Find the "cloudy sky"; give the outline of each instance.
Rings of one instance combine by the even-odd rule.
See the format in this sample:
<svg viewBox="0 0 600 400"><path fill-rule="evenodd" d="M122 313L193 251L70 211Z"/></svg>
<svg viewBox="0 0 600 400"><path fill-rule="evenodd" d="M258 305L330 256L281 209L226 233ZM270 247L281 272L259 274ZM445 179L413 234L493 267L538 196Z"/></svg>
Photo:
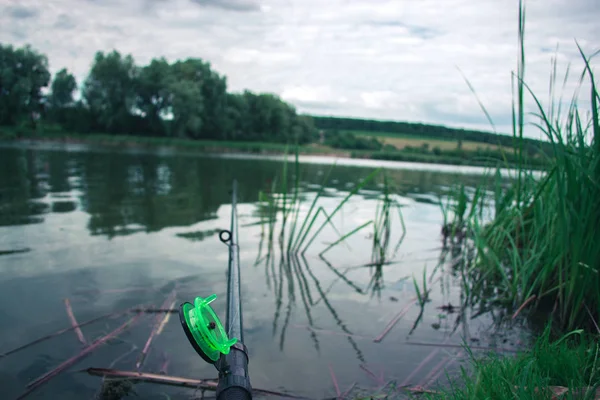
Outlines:
<svg viewBox="0 0 600 400"><path fill-rule="evenodd" d="M67 67L81 80L85 78L95 51L116 49L123 53L131 53L140 65L155 57L165 56L169 61L195 56L210 61L217 71L227 76L230 90L236 91L246 89L276 93L295 105L299 111L307 113L413 121L463 127L491 129L459 70L469 79L494 120L498 131L508 133L511 119L511 71L516 69L518 0L36 0L0 0L0 42L21 45L28 43L49 56L51 71ZM563 75L569 62L578 74L583 66L574 40L589 54L600 49L600 0L527 0L527 81L543 99L547 99L551 58L557 55L559 76ZM573 78L566 91L570 98L577 80Z"/></svg>

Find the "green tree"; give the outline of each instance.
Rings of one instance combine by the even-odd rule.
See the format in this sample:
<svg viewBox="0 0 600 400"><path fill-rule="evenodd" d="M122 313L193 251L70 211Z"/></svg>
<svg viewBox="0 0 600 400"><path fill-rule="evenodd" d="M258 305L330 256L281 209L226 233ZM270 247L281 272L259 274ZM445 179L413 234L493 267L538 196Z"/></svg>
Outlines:
<svg viewBox="0 0 600 400"><path fill-rule="evenodd" d="M203 99L201 90L199 86L191 84L187 81L183 80L176 80L169 86L173 96L172 105L172 113L173 115L171 129L171 135L180 137L200 138L200 135L203 122Z"/></svg>
<svg viewBox="0 0 600 400"><path fill-rule="evenodd" d="M249 113L248 104L244 95L245 94L232 93L228 93L226 97L226 118L223 138L231 140L242 140L246 132L249 131L248 117Z"/></svg>
<svg viewBox="0 0 600 400"><path fill-rule="evenodd" d="M137 67L131 55L122 56L118 51L96 53L89 73L82 85L82 99L75 102L74 95L77 85L75 78L64 68L54 76L49 94L45 99L40 92L50 81L46 57L27 47L20 49L0 45L0 125L14 125L28 119L35 121L43 107L48 111L43 117L70 132L106 132L116 134L141 134L166 135L196 139L272 141L287 143L307 143L317 138L317 132L311 117L298 115L294 107L273 94L245 92L241 93L227 93L227 79L211 68L211 64L195 57L170 64L165 58L153 59L147 66Z"/></svg>
<svg viewBox="0 0 600 400"><path fill-rule="evenodd" d="M138 74L138 70L131 55L123 57L117 50L105 55L103 52L97 52L90 72L84 84L83 91L83 96L94 120L94 127L112 133L125 133L132 128L133 116L136 97L135 88L135 82Z"/></svg>
<svg viewBox="0 0 600 400"><path fill-rule="evenodd" d="M76 79L67 70L63 68L55 75L51 85L51 91L47 98L48 102L47 117L50 120L64 126L68 125L74 116L73 108L75 105L73 94L77 87Z"/></svg>
<svg viewBox="0 0 600 400"><path fill-rule="evenodd" d="M15 125L28 120L35 126L36 114L42 113L43 101L42 88L46 87L50 80L50 74L48 70L48 61L45 55L40 54L29 46L14 49L11 45L5 46L0 43L0 125Z"/></svg>
<svg viewBox="0 0 600 400"><path fill-rule="evenodd" d="M180 133L183 126L190 137L208 139L220 139L227 127L227 106L226 79L212 70L210 64L196 58L190 58L184 61L178 61L172 65L172 72L174 81L171 87L173 91L173 113L175 121L175 130ZM190 102L195 104L186 104Z"/></svg>
<svg viewBox="0 0 600 400"><path fill-rule="evenodd" d="M136 105L145 120L146 129L150 132L156 135L165 135L164 119L168 116L171 109L173 101L173 93L172 89L173 81L173 77L169 63L163 58L158 59L153 59L150 64L140 69L136 84Z"/></svg>
<svg viewBox="0 0 600 400"><path fill-rule="evenodd" d="M64 108L73 105L74 102L73 97L74 92L77 88L76 78L66 70L68 69L62 68L55 76L51 85L51 92L48 98L49 100L49 105L53 108Z"/></svg>

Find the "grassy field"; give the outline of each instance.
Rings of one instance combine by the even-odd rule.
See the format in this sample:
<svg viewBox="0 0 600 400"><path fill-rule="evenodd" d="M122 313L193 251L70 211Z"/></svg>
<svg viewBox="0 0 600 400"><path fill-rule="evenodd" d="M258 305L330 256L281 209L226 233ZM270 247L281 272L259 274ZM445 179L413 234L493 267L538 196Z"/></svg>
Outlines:
<svg viewBox="0 0 600 400"><path fill-rule="evenodd" d="M420 137L412 135L403 135L394 133L362 131L344 131L358 136L375 138L385 144L389 144L394 146L398 149L402 149L407 146L416 147L420 147L424 144L428 144L430 148L438 147L442 150L452 150L457 148L457 141L448 139L435 139L424 137ZM462 144L462 149L466 151L475 151L479 148L484 149L496 150L502 147L497 145L482 143L471 141L464 141ZM508 146L503 149L513 151Z"/></svg>

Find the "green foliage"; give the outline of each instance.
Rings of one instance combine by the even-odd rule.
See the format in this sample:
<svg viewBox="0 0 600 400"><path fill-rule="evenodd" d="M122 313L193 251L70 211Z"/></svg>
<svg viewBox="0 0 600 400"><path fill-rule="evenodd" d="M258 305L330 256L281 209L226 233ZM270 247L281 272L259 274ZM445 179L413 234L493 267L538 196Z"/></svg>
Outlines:
<svg viewBox="0 0 600 400"><path fill-rule="evenodd" d="M53 108L64 108L72 105L74 101L73 98L74 93L77 88L76 78L66 70L68 69L62 68L55 76L51 85L51 92L48 98L49 105Z"/></svg>
<svg viewBox="0 0 600 400"><path fill-rule="evenodd" d="M131 55L123 55L117 51L96 53L90 71L81 88L82 100L74 103L73 94L77 87L76 79L65 69L60 70L53 79L50 93L45 100L40 90L48 85L50 79L46 58L27 47L22 49L0 46L0 125L15 126L17 134L44 133L32 123L36 121L32 112L41 112L45 101L45 122L59 125L67 132L87 133L102 132L120 136L127 135L214 140L233 140L247 142L309 143L317 137L317 132L310 117L297 114L294 108L273 94L257 94L247 91L240 93L228 93L226 78L214 71L209 63L197 58L190 58L170 63L163 58L151 60L148 65L138 66Z"/></svg>
<svg viewBox="0 0 600 400"><path fill-rule="evenodd" d="M475 296L485 288L494 287L494 301L516 308L529 299L536 299L527 307L546 315L553 315L556 323L563 329L591 328L593 321L600 318L600 232L598 225L600 214L600 124L598 109L599 96L588 58L582 54L585 65L580 81L587 77L590 83L590 111L581 112L578 106L575 95L564 116L552 106L547 112L524 81L524 55L522 51L516 78L517 94L513 112L514 118L513 134L516 145L515 158L517 165L516 178L505 188L497 172L493 201L493 220L487 224L481 217L486 208L483 201L473 201L477 210L465 218L466 228L472 235L471 246L475 256L464 277ZM535 124L547 137L553 147L548 170L541 179L524 165L527 142L523 140L523 98L527 93L536 104L539 123ZM521 51L524 38L524 21L521 13L520 27ZM551 91L556 84L551 80Z"/></svg>
<svg viewBox="0 0 600 400"><path fill-rule="evenodd" d="M112 133L124 133L129 131L131 126L132 113L136 98L135 83L138 74L138 70L131 55L123 57L117 50L110 53L97 52L89 74L84 83L82 94L93 118L93 127L97 130Z"/></svg>
<svg viewBox="0 0 600 400"><path fill-rule="evenodd" d="M485 357L475 357L470 351L471 367L475 374L471 375L462 367L461 382L452 382L451 390L445 390L438 394L428 396L429 399L475 400L484 399L512 399L545 400L550 398L579 399L595 399L596 388L600 386L599 349L597 338L582 336L579 331L572 332L555 341L550 340L550 330L546 329L544 333L536 342L532 350L514 357L504 357L497 355L489 355ZM571 389L563 397L553 397L554 389ZM573 393L579 391L579 396Z"/></svg>
<svg viewBox="0 0 600 400"><path fill-rule="evenodd" d="M354 135L353 133L345 132L338 132L337 130L333 130L326 133L325 140L325 144L335 148L355 150L368 150L377 151L383 149L383 144L374 138L366 138Z"/></svg>
<svg viewBox="0 0 600 400"><path fill-rule="evenodd" d="M429 138L438 140L461 141L469 141L511 147L513 146L513 139L510 135L506 135L440 126L427 124L391 121L382 121L365 119L333 117L327 116L313 116L316 128L321 130L330 131L361 131L365 133L378 133L387 135L393 137L408 137ZM540 147L547 153L551 152L552 144L533 139L523 138L524 144Z"/></svg>
<svg viewBox="0 0 600 400"><path fill-rule="evenodd" d="M547 157L532 157L524 156L521 160L518 155L511 152L506 152L498 150L482 149L477 149L476 151L452 150L442 150L437 147L435 147L430 151L422 147L415 147L407 146L401 150L391 151L384 149L382 151L371 153L370 157L374 159L415 162L448 164L453 165L469 165L499 167L513 167L519 165L519 161L523 167L534 169L545 169L549 166L549 161ZM355 156L359 156L358 152Z"/></svg>
<svg viewBox="0 0 600 400"><path fill-rule="evenodd" d="M50 78L50 74L48 70L48 59L28 46L16 49L9 45L0 44L0 125L13 126L25 124L34 128L38 117L43 108L43 100L42 89L48 85Z"/></svg>
<svg viewBox="0 0 600 400"><path fill-rule="evenodd" d="M148 65L141 68L138 76L136 88L137 95L136 100L136 107L144 117L147 131L153 135L160 135L166 128L164 121L172 107L173 100L170 88L174 84L169 63L163 58L159 59L153 59Z"/></svg>

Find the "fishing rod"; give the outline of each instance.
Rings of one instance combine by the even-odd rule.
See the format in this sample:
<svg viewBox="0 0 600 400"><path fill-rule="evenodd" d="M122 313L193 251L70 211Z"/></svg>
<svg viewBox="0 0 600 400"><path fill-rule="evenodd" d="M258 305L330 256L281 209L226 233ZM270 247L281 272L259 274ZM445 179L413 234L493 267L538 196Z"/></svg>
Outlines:
<svg viewBox="0 0 600 400"><path fill-rule="evenodd" d="M179 316L184 331L192 346L205 361L215 366L218 371L218 385L216 391L217 400L252 400L252 390L248 373L248 351L243 342L243 324L240 285L240 271L237 218L237 183L234 179L232 187L232 201L231 224L230 230L224 230L219 233L219 238L229 249L227 299L227 316L225 329L210 304L218 297L214 294L206 298L196 297L193 304L189 302L182 303L179 308Z"/></svg>

